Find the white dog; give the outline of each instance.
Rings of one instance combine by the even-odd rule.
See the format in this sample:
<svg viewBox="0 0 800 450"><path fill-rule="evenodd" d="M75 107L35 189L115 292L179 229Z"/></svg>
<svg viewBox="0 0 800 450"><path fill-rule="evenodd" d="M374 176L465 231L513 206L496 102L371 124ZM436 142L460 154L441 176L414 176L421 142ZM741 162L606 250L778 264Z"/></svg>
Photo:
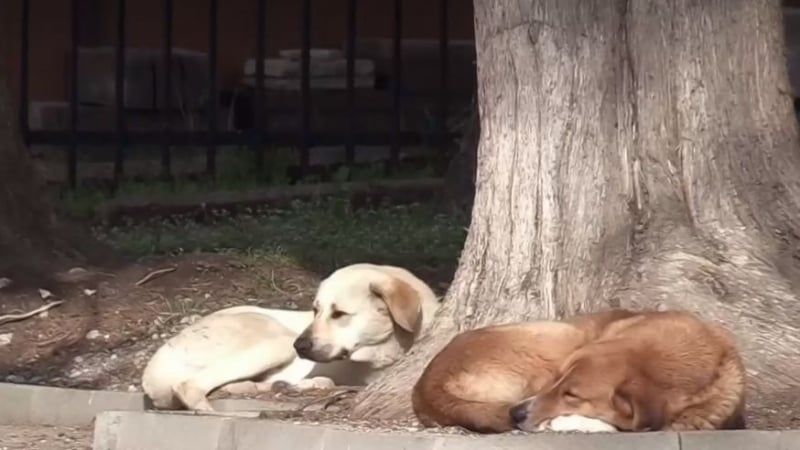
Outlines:
<svg viewBox="0 0 800 450"><path fill-rule="evenodd" d="M301 390L339 385L363 385L404 356L421 332L428 327L441 302L428 285L410 272L399 267L367 264L355 264L338 269L320 284L311 311L280 310L250 306L236 306L209 314L167 341L153 356L145 368L142 378L142 387L157 409L174 409L184 407L193 410L213 410L206 396L219 387L233 393L268 391L274 382L283 381Z"/></svg>

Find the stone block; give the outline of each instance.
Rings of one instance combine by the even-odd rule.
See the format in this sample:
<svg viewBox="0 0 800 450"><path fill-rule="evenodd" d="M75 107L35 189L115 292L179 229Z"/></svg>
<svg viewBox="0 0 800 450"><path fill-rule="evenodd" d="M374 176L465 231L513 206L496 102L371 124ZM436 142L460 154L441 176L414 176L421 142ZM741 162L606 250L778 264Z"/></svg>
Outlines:
<svg viewBox="0 0 800 450"><path fill-rule="evenodd" d="M325 60L340 59L343 55L341 51L337 49L321 48L311 48L309 52L312 59ZM280 58L299 60L302 55L302 50L298 48L294 49L284 49L279 51Z"/></svg>
<svg viewBox="0 0 800 450"><path fill-rule="evenodd" d="M301 62L297 60L270 58L264 59L264 76L270 78L301 78ZM347 61L344 57L335 59L321 59L323 60L311 59L310 62L309 70L311 78L322 77L346 77L347 65ZM361 77L372 76L375 70L375 66L374 62L368 59L356 59L354 63L354 72L356 78ZM246 77L254 77L256 73L256 62L254 58L250 58L245 63L243 72Z"/></svg>
<svg viewBox="0 0 800 450"><path fill-rule="evenodd" d="M90 424L97 413L108 410L143 411L145 406L144 396L140 393L83 390L5 383L0 383L0 405L14 405L14 407L0 407L0 424L9 425L34 425L79 426Z"/></svg>
<svg viewBox="0 0 800 450"><path fill-rule="evenodd" d="M124 105L128 109L158 109L164 104L164 63L163 54L160 49L128 48L125 53ZM116 106L115 79L116 51L113 47L79 48L78 73L78 98L80 103L91 105ZM196 109L206 106L208 94L208 61L205 53L185 49L175 48L172 55L172 85L170 101L173 108L181 107L186 110Z"/></svg>
<svg viewBox="0 0 800 450"><path fill-rule="evenodd" d="M347 82L346 77L312 77L309 82L311 90L343 90L347 88ZM265 89L272 90L276 90L297 91L301 90L301 78L265 78ZM354 78L354 87L358 89L368 88L372 88L376 82L373 76L358 76ZM251 87L255 87L255 77L250 76L242 78L242 84Z"/></svg>
<svg viewBox="0 0 800 450"><path fill-rule="evenodd" d="M231 433L232 418L209 415L205 416L197 416L190 414L164 413L142 413L133 415L116 412L105 412L97 416L94 428L93 450L236 450L242 448L236 444Z"/></svg>
<svg viewBox="0 0 800 450"><path fill-rule="evenodd" d="M680 432L681 446L681 450L779 450L780 433L768 431L748 430L735 430L731 431L702 431ZM798 442L795 448L800 448L800 442Z"/></svg>
<svg viewBox="0 0 800 450"><path fill-rule="evenodd" d="M99 415L95 425L95 450L258 450L263 449L384 450L530 450L636 450L645 448L649 450L681 450L678 433L562 434L558 433L485 435L451 435L429 432L394 430L390 431L359 429L355 430L329 425L282 422L246 417L195 415L190 414L141 412L110 412ZM756 445L764 436L756 437Z"/></svg>

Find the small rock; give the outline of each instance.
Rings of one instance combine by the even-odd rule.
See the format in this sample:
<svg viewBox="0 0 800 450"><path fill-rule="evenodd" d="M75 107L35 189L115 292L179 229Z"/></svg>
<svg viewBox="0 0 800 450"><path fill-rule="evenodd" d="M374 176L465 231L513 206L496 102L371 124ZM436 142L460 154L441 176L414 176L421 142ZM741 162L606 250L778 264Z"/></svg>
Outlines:
<svg viewBox="0 0 800 450"><path fill-rule="evenodd" d="M167 338L168 334L166 333L162 333L160 336L160 338L165 339L163 338Z"/></svg>
<svg viewBox="0 0 800 450"><path fill-rule="evenodd" d="M80 364L83 363L84 359L82 356L76 356L73 360L76 364Z"/></svg>
<svg viewBox="0 0 800 450"><path fill-rule="evenodd" d="M117 354L111 354L110 359L112 360L116 360L118 358Z"/></svg>
<svg viewBox="0 0 800 450"><path fill-rule="evenodd" d="M205 293L204 295L204 299L206 299L206 300L210 298L211 296L211 294L209 293Z"/></svg>
<svg viewBox="0 0 800 450"><path fill-rule="evenodd" d="M3 289L9 287L13 283L11 279L5 277L1 277L3 278L0 278L0 289Z"/></svg>
<svg viewBox="0 0 800 450"><path fill-rule="evenodd" d="M138 388L134 385L129 385L127 389L128 392L137 392L138 390Z"/></svg>
<svg viewBox="0 0 800 450"><path fill-rule="evenodd" d="M49 317L49 311L42 311L42 312L38 314L38 317L43 319Z"/></svg>
<svg viewBox="0 0 800 450"><path fill-rule="evenodd" d="M0 334L0 346L4 346L10 344L13 338L13 333L9 332L10 333L4 333Z"/></svg>
<svg viewBox="0 0 800 450"><path fill-rule="evenodd" d="M49 291L45 289L41 289L41 287L38 291L40 295L40 296L43 300L46 299L53 297L55 296Z"/></svg>
<svg viewBox="0 0 800 450"><path fill-rule="evenodd" d="M89 289L84 289L83 291L86 296L92 296L96 294L97 292L97 290Z"/></svg>
<svg viewBox="0 0 800 450"><path fill-rule="evenodd" d="M157 340L159 339L159 335L157 333L153 333L155 334L152 334L151 339L153 340Z"/></svg>
<svg viewBox="0 0 800 450"><path fill-rule="evenodd" d="M13 375L10 375L6 376L5 380L10 383L22 383L25 381L23 377L16 375L11 374Z"/></svg>
<svg viewBox="0 0 800 450"><path fill-rule="evenodd" d="M200 315L194 314L192 315L183 317L180 321L180 324L186 325L193 324L198 321L201 317Z"/></svg>
<svg viewBox="0 0 800 450"><path fill-rule="evenodd" d="M98 330L94 329L89 331L86 335L86 339L90 340L94 340L100 338L101 334Z"/></svg>

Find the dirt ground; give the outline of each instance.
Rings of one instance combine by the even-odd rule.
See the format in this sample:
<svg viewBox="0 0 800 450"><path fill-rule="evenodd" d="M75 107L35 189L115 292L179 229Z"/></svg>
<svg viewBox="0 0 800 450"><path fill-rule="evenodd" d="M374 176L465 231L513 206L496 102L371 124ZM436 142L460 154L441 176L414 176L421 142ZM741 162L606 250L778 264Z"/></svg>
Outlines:
<svg viewBox="0 0 800 450"><path fill-rule="evenodd" d="M81 388L140 391L140 375L149 357L164 340L204 314L223 307L245 303L288 308L308 308L319 280L326 275L279 260L274 261L216 254L193 254L176 257L155 258L129 264L114 271L73 268L62 273L61 278L66 282L42 292L35 288L16 289L13 283L0 289L0 381ZM0 449L45 449L62 450L91 448L91 429L41 427L0 427ZM750 408L747 427L761 429L800 428L800 391L778 393L770 399L759 398L757 404L769 404L769 408ZM336 399L338 414L311 412L275 413L273 418L328 423L341 422L342 411L347 409L348 399ZM415 268L416 272L442 293L453 274L442 270ZM64 301L59 305L27 319L5 323L3 316L31 311L53 301ZM329 402L326 392L295 399L297 404ZM388 424L393 428L413 429L409 424ZM266 395L279 396L292 395L279 392Z"/></svg>
<svg viewBox="0 0 800 450"><path fill-rule="evenodd" d="M24 426L0 426L0 435L3 439L0 443L0 450L87 450L92 448L92 427L46 427Z"/></svg>
<svg viewBox="0 0 800 450"><path fill-rule="evenodd" d="M52 296L44 299L42 293L33 288L14 290L12 285L0 291L0 379L12 382L68 387L139 391L140 374L151 354L169 337L204 314L228 306L248 304L295 309L309 307L319 280L325 276L284 261L268 261L216 254L193 254L176 257L155 258L127 265L111 273L89 268L71 268L60 276L68 282L51 291ZM34 310L52 301L64 301L61 305L27 319L5 324L1 316ZM423 269L415 271L441 291L451 275Z"/></svg>

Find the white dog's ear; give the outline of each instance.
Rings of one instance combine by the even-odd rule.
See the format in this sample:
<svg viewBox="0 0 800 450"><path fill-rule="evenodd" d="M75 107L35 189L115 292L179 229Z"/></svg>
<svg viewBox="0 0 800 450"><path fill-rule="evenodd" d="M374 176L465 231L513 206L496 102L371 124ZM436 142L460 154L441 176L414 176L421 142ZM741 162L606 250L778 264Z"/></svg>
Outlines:
<svg viewBox="0 0 800 450"><path fill-rule="evenodd" d="M406 282L396 278L393 278L385 281L370 283L370 291L376 296L382 299L388 307L391 316L395 323L403 329L411 333L415 331L416 327L421 315L421 302L418 293Z"/></svg>

